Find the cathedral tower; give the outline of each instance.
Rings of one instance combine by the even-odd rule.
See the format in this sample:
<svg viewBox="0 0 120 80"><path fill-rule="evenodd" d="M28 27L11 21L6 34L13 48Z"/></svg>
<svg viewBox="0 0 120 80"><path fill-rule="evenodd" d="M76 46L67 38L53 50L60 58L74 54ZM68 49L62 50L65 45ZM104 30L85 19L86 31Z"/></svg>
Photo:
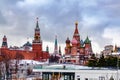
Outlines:
<svg viewBox="0 0 120 80"><path fill-rule="evenodd" d="M78 29L78 22L76 22L75 25L75 30L73 35L73 39L74 37L77 41L77 48L80 48L80 37Z"/></svg>
<svg viewBox="0 0 120 80"><path fill-rule="evenodd" d="M88 37L88 35L84 42L85 46L85 55L91 55L92 53L92 49L91 42Z"/></svg>
<svg viewBox="0 0 120 80"><path fill-rule="evenodd" d="M69 38L68 36L66 42L65 40L66 45L65 50L65 54L70 54L71 52L71 47Z"/></svg>

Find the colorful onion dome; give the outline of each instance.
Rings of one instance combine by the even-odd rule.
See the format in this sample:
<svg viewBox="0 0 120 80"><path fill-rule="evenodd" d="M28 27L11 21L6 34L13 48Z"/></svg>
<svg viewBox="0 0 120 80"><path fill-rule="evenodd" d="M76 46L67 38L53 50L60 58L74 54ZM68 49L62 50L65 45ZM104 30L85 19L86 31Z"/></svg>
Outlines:
<svg viewBox="0 0 120 80"><path fill-rule="evenodd" d="M70 41L68 37L67 37L66 43L68 43L69 45Z"/></svg>
<svg viewBox="0 0 120 80"><path fill-rule="evenodd" d="M78 43L76 39L74 38L73 38L71 43L73 44L77 44Z"/></svg>
<svg viewBox="0 0 120 80"><path fill-rule="evenodd" d="M90 44L91 42L88 37L88 35L84 42L86 44Z"/></svg>

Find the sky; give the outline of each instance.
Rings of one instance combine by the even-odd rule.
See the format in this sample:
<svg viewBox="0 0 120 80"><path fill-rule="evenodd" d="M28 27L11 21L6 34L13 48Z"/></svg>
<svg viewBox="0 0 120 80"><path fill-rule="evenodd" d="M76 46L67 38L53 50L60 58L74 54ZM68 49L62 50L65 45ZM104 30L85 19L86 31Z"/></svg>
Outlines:
<svg viewBox="0 0 120 80"><path fill-rule="evenodd" d="M78 21L78 26L81 39L86 40L84 39L88 36L92 43L92 46L94 53L98 53L103 50L105 45L116 45L120 46L120 0L0 0L0 41L2 44L2 39L4 35L6 35L8 40L8 46L21 46L28 41L32 42L34 35L34 29L36 25L36 20L37 16L39 19L39 25L41 34L41 38L43 42L43 49L44 51L47 45L48 45L51 53L54 52L54 44L55 36L57 35L59 47L60 45L62 49L63 54L64 52L65 44L65 40L69 37L71 41L74 31L75 26L75 22Z"/></svg>

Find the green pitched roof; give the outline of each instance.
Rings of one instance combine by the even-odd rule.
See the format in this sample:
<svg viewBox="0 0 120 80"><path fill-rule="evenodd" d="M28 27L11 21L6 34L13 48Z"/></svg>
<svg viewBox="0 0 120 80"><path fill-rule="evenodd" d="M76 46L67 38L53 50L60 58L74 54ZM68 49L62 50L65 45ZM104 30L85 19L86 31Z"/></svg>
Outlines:
<svg viewBox="0 0 120 80"><path fill-rule="evenodd" d="M86 44L90 44L91 42L88 37L88 35L86 39L84 42Z"/></svg>
<svg viewBox="0 0 120 80"><path fill-rule="evenodd" d="M46 52L49 52L49 47L47 45L46 50Z"/></svg>

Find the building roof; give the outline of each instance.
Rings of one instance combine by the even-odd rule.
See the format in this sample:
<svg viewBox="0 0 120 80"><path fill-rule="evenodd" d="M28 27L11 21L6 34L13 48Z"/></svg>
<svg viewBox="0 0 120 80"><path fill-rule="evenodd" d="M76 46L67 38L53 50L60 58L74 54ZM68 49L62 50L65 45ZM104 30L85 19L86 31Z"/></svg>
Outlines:
<svg viewBox="0 0 120 80"><path fill-rule="evenodd" d="M91 42L88 37L88 35L84 42L86 44L90 44Z"/></svg>
<svg viewBox="0 0 120 80"><path fill-rule="evenodd" d="M42 65L42 67L37 66L36 65L34 69L39 69L37 70L41 69L45 70L43 69L48 70L48 69L51 70L68 70L66 71L73 70L108 70L108 68L104 68L94 67L95 68L91 67L85 66L70 64L51 64L47 65ZM37 68L38 67L40 68Z"/></svg>
<svg viewBox="0 0 120 80"><path fill-rule="evenodd" d="M23 47L27 46L31 47L32 45L28 40L23 46Z"/></svg>

